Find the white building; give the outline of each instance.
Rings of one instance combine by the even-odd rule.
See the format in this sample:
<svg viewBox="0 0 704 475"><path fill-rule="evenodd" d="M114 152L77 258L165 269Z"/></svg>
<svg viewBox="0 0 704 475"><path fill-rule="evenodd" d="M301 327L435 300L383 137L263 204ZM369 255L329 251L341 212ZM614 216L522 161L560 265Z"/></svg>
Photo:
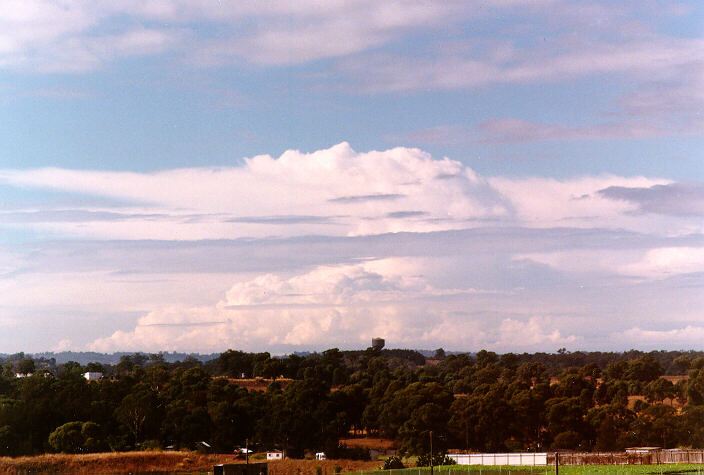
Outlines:
<svg viewBox="0 0 704 475"><path fill-rule="evenodd" d="M99 380L103 378L103 373L101 372L87 372L83 375L86 380L91 381L95 381Z"/></svg>
<svg viewBox="0 0 704 475"><path fill-rule="evenodd" d="M326 460L326 454L323 452L317 452L315 455L316 460Z"/></svg>
<svg viewBox="0 0 704 475"><path fill-rule="evenodd" d="M282 460L283 458L283 452L281 451L270 451L272 452L267 452L266 456L268 461Z"/></svg>

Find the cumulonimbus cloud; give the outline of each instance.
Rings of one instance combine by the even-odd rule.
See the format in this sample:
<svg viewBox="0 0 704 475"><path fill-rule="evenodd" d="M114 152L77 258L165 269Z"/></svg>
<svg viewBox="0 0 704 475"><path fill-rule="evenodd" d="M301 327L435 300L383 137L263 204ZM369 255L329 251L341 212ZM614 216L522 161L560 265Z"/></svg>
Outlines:
<svg viewBox="0 0 704 475"><path fill-rule="evenodd" d="M578 341L576 336L563 336L558 329L545 330L554 323L546 318L505 319L496 325L477 319L458 310L463 306L451 296L476 294L474 289L443 289L432 286L422 273L429 270L427 261L408 259L381 259L361 263L319 267L287 277L277 274L266 274L235 283L220 302L213 306L188 308L168 307L153 311L142 317L132 331L119 331L93 342L89 348L99 351L114 351L118 349L199 349L206 340L212 348L281 348L337 346L344 348L364 348L373 336L383 335L397 345L443 345L456 348L484 344L497 348L514 346L519 334L524 348L537 347L542 344L561 345Z"/></svg>

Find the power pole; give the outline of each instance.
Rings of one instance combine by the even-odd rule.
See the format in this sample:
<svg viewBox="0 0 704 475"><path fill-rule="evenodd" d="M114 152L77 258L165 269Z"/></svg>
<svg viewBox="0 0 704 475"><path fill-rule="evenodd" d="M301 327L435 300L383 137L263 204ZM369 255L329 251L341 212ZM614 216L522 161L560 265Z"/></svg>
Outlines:
<svg viewBox="0 0 704 475"><path fill-rule="evenodd" d="M433 475L433 436L432 438L433 433L431 429L430 434L430 475Z"/></svg>

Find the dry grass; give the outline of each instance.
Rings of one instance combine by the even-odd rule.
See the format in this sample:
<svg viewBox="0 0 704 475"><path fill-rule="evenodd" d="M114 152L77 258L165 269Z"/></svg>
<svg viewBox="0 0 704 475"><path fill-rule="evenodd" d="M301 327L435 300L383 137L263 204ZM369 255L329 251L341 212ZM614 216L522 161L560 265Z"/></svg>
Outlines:
<svg viewBox="0 0 704 475"><path fill-rule="evenodd" d="M214 465L224 463L246 463L234 455L226 454L206 455L193 452L177 452L146 451L142 452L130 452L87 454L49 454L27 457L0 457L0 474L26 474L30 473L59 474L109 474L147 472L212 472ZM269 474L274 475L316 475L316 467L321 467L323 475L334 475L336 465L344 472L350 471L371 470L379 467L380 463L375 461L329 460L324 461L288 459L269 463Z"/></svg>
<svg viewBox="0 0 704 475"><path fill-rule="evenodd" d="M350 448L363 448L381 450L385 450L397 448L398 444L395 443L395 441L388 439L368 437L362 438L348 438L339 440L340 444Z"/></svg>
<svg viewBox="0 0 704 475"><path fill-rule="evenodd" d="M336 460L326 460L322 461L312 460L287 459L280 461L270 462L268 466L268 471L269 475L316 475L316 467L321 467L322 471L322 475L333 475L335 472L335 467L339 466L342 472L373 470L380 467L380 461L374 461Z"/></svg>
<svg viewBox="0 0 704 475"><path fill-rule="evenodd" d="M266 391L268 387L274 380L262 378L240 378L220 377L228 380L228 381L248 390L262 391ZM293 380L289 378L277 378L276 381L284 388Z"/></svg>
<svg viewBox="0 0 704 475"><path fill-rule="evenodd" d="M88 474L129 473L155 471L212 471L213 465L221 463L237 463L236 456L227 454L208 455L191 452L175 452L146 451L142 452L128 452L85 454L47 454L36 456L11 458L7 457L0 457L0 473L13 474L38 473L65 473Z"/></svg>

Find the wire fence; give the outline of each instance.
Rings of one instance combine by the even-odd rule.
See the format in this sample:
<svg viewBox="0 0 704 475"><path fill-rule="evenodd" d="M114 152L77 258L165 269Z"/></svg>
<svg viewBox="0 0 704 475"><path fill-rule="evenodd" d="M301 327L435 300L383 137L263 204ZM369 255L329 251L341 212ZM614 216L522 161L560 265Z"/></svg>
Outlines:
<svg viewBox="0 0 704 475"><path fill-rule="evenodd" d="M554 467L543 466L541 467L523 467L519 468L513 467L492 467L491 469L467 466L454 466L451 468L433 468L433 475L549 475L554 474ZM350 475L354 474L363 475L430 475L430 467L420 467L418 468L410 468L390 470L378 470L370 471L350 472Z"/></svg>

